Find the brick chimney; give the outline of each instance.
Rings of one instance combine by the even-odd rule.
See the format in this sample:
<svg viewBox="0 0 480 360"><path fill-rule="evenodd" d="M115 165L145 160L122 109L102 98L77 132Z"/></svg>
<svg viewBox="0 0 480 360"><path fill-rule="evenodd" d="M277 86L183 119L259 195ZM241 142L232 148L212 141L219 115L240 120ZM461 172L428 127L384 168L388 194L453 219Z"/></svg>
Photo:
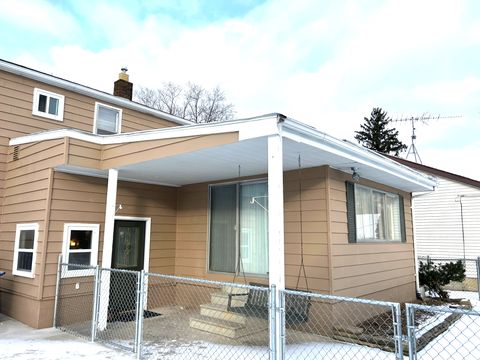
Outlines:
<svg viewBox="0 0 480 360"><path fill-rule="evenodd" d="M113 95L125 98L129 100L132 100L132 93L133 85L129 80L129 76L127 73L128 69L124 67L119 74L119 78L118 80L114 82L114 88Z"/></svg>

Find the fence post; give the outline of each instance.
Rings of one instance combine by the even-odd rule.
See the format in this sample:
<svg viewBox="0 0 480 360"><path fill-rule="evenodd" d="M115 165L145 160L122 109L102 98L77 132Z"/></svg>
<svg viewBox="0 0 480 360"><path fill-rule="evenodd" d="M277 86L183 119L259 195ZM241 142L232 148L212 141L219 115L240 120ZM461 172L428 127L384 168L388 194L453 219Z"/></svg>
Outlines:
<svg viewBox="0 0 480 360"><path fill-rule="evenodd" d="M60 281L62 273L62 254L58 255L57 271L56 288L55 293L54 310L53 325L56 329L57 327L57 317L58 305L59 297L60 285Z"/></svg>
<svg viewBox="0 0 480 360"><path fill-rule="evenodd" d="M396 359L398 360L402 360L403 358L403 340L402 327L401 312L401 308L399 303L397 303L392 306L392 308L394 315L394 337L396 352Z"/></svg>
<svg viewBox="0 0 480 360"><path fill-rule="evenodd" d="M96 338L98 318L98 305L99 301L98 301L100 290L99 292L100 287L99 285L101 282L100 272L100 268L97 264L95 268L94 281L94 287L92 315L91 336L91 342L94 342Z"/></svg>
<svg viewBox="0 0 480 360"><path fill-rule="evenodd" d="M280 334L281 343L280 346L280 359L283 359L282 360L286 358L286 353L285 355L286 349L286 323L285 319L286 313L286 305L285 307L286 301L286 295L285 290L281 290L280 295L280 305L279 309L281 313L280 318L280 330L279 328Z"/></svg>
<svg viewBox="0 0 480 360"><path fill-rule="evenodd" d="M411 304L406 304L407 331L408 344L409 350L409 360L417 360L416 347L415 323L414 318L415 320L415 309L413 305Z"/></svg>
<svg viewBox="0 0 480 360"><path fill-rule="evenodd" d="M276 285L272 284L270 288L270 324L269 328L270 342L270 355L271 353L270 359L276 360L276 321L275 322L277 308L276 307Z"/></svg>
<svg viewBox="0 0 480 360"><path fill-rule="evenodd" d="M477 281L477 290L479 299L480 301L480 257L477 257L476 262Z"/></svg>
<svg viewBox="0 0 480 360"><path fill-rule="evenodd" d="M135 347L136 359L141 359L142 355L143 328L144 312L144 306L145 284L145 271L141 270L138 275L137 292L137 304L136 308L137 308L135 340Z"/></svg>

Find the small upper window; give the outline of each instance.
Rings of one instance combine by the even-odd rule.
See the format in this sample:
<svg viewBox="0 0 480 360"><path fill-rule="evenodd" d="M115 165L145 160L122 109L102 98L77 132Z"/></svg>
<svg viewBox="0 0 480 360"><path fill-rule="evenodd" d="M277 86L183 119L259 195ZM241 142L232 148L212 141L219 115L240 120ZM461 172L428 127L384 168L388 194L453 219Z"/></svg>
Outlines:
<svg viewBox="0 0 480 360"><path fill-rule="evenodd" d="M405 227L403 203L403 198L397 194L386 192L361 185L347 182L346 186L347 190L347 207L349 242L398 242L405 241Z"/></svg>
<svg viewBox="0 0 480 360"><path fill-rule="evenodd" d="M34 278L35 270L36 247L38 234L38 224L17 224L16 231L13 266L12 273L16 275Z"/></svg>
<svg viewBox="0 0 480 360"><path fill-rule="evenodd" d="M99 233L99 224L64 224L63 262L69 264L66 274L63 275L67 277L91 275L94 273L88 268L97 264Z"/></svg>
<svg viewBox="0 0 480 360"><path fill-rule="evenodd" d="M64 105L64 96L36 88L34 90L33 109L32 111L33 115L40 116L59 121L63 121Z"/></svg>
<svg viewBox="0 0 480 360"><path fill-rule="evenodd" d="M96 103L95 108L94 131L95 134L106 135L112 134L116 134L121 132L121 123L122 111L121 109L98 103Z"/></svg>

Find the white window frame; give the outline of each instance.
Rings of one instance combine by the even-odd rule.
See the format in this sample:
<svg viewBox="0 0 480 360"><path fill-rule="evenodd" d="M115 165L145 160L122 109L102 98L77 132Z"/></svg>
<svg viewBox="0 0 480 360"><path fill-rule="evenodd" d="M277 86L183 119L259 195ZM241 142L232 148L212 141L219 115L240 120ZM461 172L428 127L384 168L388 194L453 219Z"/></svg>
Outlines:
<svg viewBox="0 0 480 360"><path fill-rule="evenodd" d="M358 237L357 228L355 231L355 242L358 243L401 243L405 242L404 236L407 236L402 233L402 228L405 229L405 216L401 213L405 211L402 207L402 202L400 199L400 195L395 193L382 190L368 186L355 183L354 186L355 189L354 202L353 206L356 207L357 197L357 189L362 189L370 193L369 199L372 200L373 192L381 193L381 194L389 196L394 196L398 198L399 212L398 217L399 215L400 238L398 239L383 238L381 239L370 238L360 239Z"/></svg>
<svg viewBox="0 0 480 360"><path fill-rule="evenodd" d="M65 97L62 95L48 91L38 88L34 88L33 97L33 103L32 114L38 116L58 121L63 121L64 111L64 105ZM55 98L59 101L58 108L58 113L59 114L55 115L48 113L49 99L51 98ZM47 97L47 112L42 112L38 110L39 100L41 94Z"/></svg>
<svg viewBox="0 0 480 360"><path fill-rule="evenodd" d="M30 223L26 224L17 224L16 227L15 243L14 248L14 254L12 274L14 275L26 277L31 278L35 278L36 253L38 240L38 234L39 228L38 223ZM20 251L23 252L32 252L32 264L31 271L23 271L17 269L18 263L18 256ZM29 230L34 230L34 236L33 249L19 249L20 241L20 235L22 231L27 231Z"/></svg>
<svg viewBox="0 0 480 360"><path fill-rule="evenodd" d="M69 247L70 241L70 235L72 230L83 230L92 231L92 237L90 253L91 253L90 262L87 266L97 266L98 256L99 232L100 224L72 223L65 223L64 226L63 243L62 254L63 258L62 263L67 264L69 263L69 259L70 251ZM62 277L69 277L94 276L94 269L83 269L69 270L67 265L66 270L62 273ZM84 250L81 252L88 252Z"/></svg>
<svg viewBox="0 0 480 360"><path fill-rule="evenodd" d="M121 134L122 116L123 110L120 108L114 107L103 103L95 102L94 119L93 128L93 132L94 134L98 134L97 129L97 119L98 115L99 107L103 107L118 111L118 117L116 127L116 134Z"/></svg>

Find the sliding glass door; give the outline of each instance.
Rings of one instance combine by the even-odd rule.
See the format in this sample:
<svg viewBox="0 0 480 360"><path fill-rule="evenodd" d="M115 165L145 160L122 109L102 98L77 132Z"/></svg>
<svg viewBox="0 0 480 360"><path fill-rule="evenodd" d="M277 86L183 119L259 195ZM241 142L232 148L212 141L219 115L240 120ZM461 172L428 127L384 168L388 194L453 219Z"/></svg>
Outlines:
<svg viewBox="0 0 480 360"><path fill-rule="evenodd" d="M252 274L266 275L268 271L268 209L267 182L244 182L244 183L210 186L210 237L209 270L229 273L242 272Z"/></svg>

